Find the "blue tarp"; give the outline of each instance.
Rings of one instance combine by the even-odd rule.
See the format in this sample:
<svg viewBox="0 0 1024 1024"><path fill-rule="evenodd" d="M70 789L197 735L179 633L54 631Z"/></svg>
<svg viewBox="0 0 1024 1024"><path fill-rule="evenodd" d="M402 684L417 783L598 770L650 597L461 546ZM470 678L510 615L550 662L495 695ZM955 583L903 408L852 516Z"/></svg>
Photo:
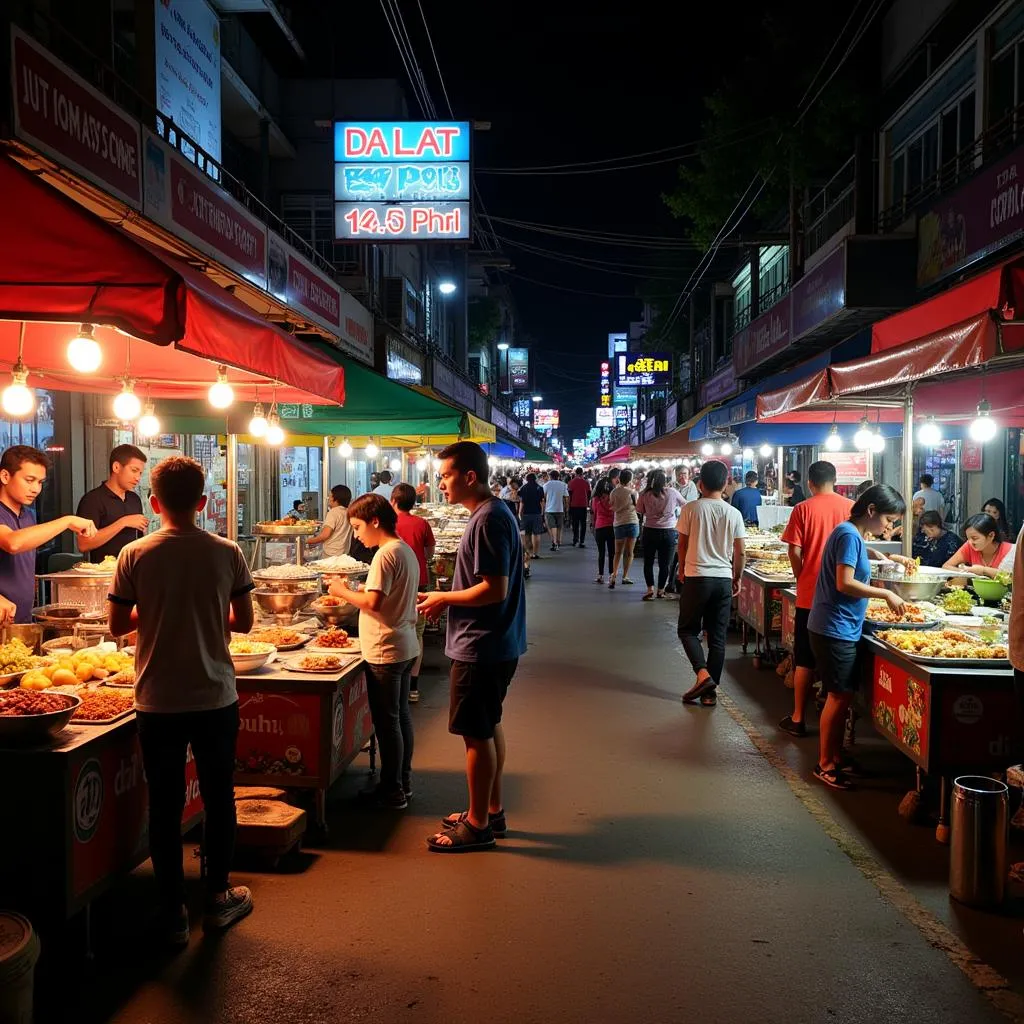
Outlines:
<svg viewBox="0 0 1024 1024"><path fill-rule="evenodd" d="M521 459L525 457L525 451L508 442L489 442L482 445L489 456L508 459Z"/></svg>
<svg viewBox="0 0 1024 1024"><path fill-rule="evenodd" d="M830 423L814 424L774 424L770 422L760 423L755 421L736 425L732 429L742 446L755 448L765 443L784 447L808 445L822 447L831 429ZM858 423L842 423L837 426L845 444L843 450L852 450L852 435L860 428ZM902 437L902 423L881 423L880 427L883 437L889 439ZM877 425L872 422L872 430Z"/></svg>

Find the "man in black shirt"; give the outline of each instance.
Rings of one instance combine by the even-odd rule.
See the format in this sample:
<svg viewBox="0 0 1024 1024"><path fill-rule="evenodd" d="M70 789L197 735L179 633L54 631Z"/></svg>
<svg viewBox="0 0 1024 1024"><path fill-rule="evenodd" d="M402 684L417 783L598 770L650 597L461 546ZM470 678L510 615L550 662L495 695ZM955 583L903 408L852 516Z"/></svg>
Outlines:
<svg viewBox="0 0 1024 1024"><path fill-rule="evenodd" d="M518 491L521 504L521 522L522 530L526 537L526 545L533 558L539 558L540 537L545 531L543 510L545 499L544 489L538 484L536 473L527 473L526 484Z"/></svg>
<svg viewBox="0 0 1024 1024"><path fill-rule="evenodd" d="M101 562L108 554L117 557L123 547L145 534L150 522L143 513L142 501L136 491L148 457L137 446L126 444L115 447L109 457L110 472L107 481L83 495L78 506L78 515L93 521L98 529L93 537L79 536L78 541L80 550L88 556L91 562Z"/></svg>

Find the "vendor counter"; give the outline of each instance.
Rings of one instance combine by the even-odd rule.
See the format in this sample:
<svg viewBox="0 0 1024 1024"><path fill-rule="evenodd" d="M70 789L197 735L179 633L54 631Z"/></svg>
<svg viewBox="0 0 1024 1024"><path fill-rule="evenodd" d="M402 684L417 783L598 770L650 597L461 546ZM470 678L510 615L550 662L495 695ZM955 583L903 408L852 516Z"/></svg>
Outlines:
<svg viewBox="0 0 1024 1024"><path fill-rule="evenodd" d="M795 583L794 577L765 576L748 566L744 569L738 599L738 616L742 625L742 653L747 654L750 632L754 634L755 648L753 662L755 668L760 668L763 662L774 664L782 658L783 605L783 591Z"/></svg>

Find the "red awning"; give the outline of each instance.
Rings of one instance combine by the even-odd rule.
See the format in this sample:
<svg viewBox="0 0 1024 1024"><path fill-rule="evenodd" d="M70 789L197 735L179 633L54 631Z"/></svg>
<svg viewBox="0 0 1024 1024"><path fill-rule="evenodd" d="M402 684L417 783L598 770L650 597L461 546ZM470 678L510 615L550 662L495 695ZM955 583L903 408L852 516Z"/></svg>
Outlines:
<svg viewBox="0 0 1024 1024"><path fill-rule="evenodd" d="M0 318L15 320L54 320L108 324L147 341L165 344L182 337L184 330L184 299L180 278L166 263L142 249L134 241L4 157L0 159L0 193L5 204L0 222Z"/></svg>
<svg viewBox="0 0 1024 1024"><path fill-rule="evenodd" d="M630 458L631 449L629 445L624 445L602 456L599 461L603 463L624 461L628 461Z"/></svg>
<svg viewBox="0 0 1024 1024"><path fill-rule="evenodd" d="M1007 310L1006 319L1024 318L1024 257L1017 257L912 307L878 322L872 328L871 352L875 353L894 348L989 312Z"/></svg>

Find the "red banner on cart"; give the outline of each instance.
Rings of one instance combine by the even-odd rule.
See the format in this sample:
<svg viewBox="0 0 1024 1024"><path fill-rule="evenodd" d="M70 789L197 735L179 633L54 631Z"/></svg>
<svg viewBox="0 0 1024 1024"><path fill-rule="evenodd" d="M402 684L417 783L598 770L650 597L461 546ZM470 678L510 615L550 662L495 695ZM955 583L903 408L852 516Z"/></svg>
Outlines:
<svg viewBox="0 0 1024 1024"><path fill-rule="evenodd" d="M270 775L315 777L320 774L321 699L316 694L264 693L239 694L241 725L236 748L236 771L248 775Z"/></svg>
<svg viewBox="0 0 1024 1024"><path fill-rule="evenodd" d="M740 590L738 597L738 612L740 619L746 623L760 635L764 635L764 605L761 585L745 574L741 579Z"/></svg>
<svg viewBox="0 0 1024 1024"><path fill-rule="evenodd" d="M792 653L795 647L795 621L796 599L782 594L781 625L782 646Z"/></svg>
<svg viewBox="0 0 1024 1024"><path fill-rule="evenodd" d="M335 695L333 740L332 745L332 779L341 766L349 763L359 752L370 737L373 731L365 672L361 672Z"/></svg>
<svg viewBox="0 0 1024 1024"><path fill-rule="evenodd" d="M122 729L110 734L110 742L103 745L89 745L78 751L69 766L72 850L71 863L71 893L76 900L109 876L131 870L148 856L148 794L137 733L133 730ZM202 810L195 764L189 748L186 767L186 804L182 822L195 820Z"/></svg>
<svg viewBox="0 0 1024 1024"><path fill-rule="evenodd" d="M871 710L873 720L877 728L904 750L918 765L927 766L929 754L928 741L931 720L930 689L924 682L915 678L905 669L875 654L872 678Z"/></svg>

